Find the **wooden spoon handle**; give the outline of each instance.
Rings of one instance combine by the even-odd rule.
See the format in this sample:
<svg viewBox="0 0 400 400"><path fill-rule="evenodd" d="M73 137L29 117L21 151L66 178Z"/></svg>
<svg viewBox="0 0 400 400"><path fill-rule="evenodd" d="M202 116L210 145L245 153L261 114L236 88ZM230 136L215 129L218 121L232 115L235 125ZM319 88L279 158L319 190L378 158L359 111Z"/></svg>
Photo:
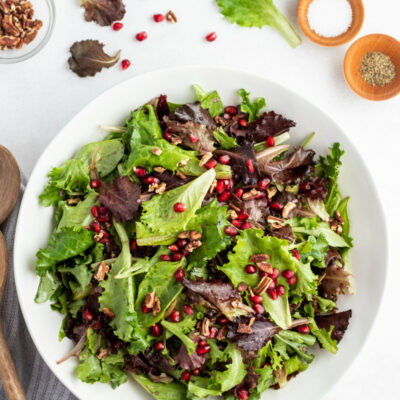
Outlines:
<svg viewBox="0 0 400 400"><path fill-rule="evenodd" d="M2 328L0 323L0 378L4 387L8 400L26 400L26 398L22 387L19 378L9 351L8 346L4 338Z"/></svg>

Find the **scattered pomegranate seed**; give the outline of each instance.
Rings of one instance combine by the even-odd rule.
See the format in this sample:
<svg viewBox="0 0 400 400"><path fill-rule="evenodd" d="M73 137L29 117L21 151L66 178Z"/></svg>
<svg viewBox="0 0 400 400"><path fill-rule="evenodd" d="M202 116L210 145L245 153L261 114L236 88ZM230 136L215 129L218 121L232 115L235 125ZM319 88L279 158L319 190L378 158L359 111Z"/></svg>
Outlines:
<svg viewBox="0 0 400 400"><path fill-rule="evenodd" d="M257 184L258 188L262 190L267 188L268 187L270 183L270 179L266 178L261 178L258 182Z"/></svg>
<svg viewBox="0 0 400 400"><path fill-rule="evenodd" d="M169 250L173 252L175 252L179 251L179 248L177 244L173 244L169 246L168 245Z"/></svg>
<svg viewBox="0 0 400 400"><path fill-rule="evenodd" d="M136 250L137 244L135 240L132 240L130 244L130 249L132 252Z"/></svg>
<svg viewBox="0 0 400 400"><path fill-rule="evenodd" d="M193 315L194 312L191 306L189 305L184 305L183 307L183 311L188 315Z"/></svg>
<svg viewBox="0 0 400 400"><path fill-rule="evenodd" d="M217 180L217 183L215 189L217 193L221 194L225 189L225 185L223 180Z"/></svg>
<svg viewBox="0 0 400 400"><path fill-rule="evenodd" d="M96 205L94 205L91 209L91 211L92 215L96 218L99 217L99 207Z"/></svg>
<svg viewBox="0 0 400 400"><path fill-rule="evenodd" d="M183 269L180 266L175 273L175 277L176 281L181 282L184 277L185 277L185 273Z"/></svg>
<svg viewBox="0 0 400 400"><path fill-rule="evenodd" d="M285 287L283 285L279 285L276 287L276 291L278 295L279 296L283 296L285 293Z"/></svg>
<svg viewBox="0 0 400 400"><path fill-rule="evenodd" d="M265 311L265 309L261 304L257 303L253 305L253 308L256 314L263 314Z"/></svg>
<svg viewBox="0 0 400 400"><path fill-rule="evenodd" d="M234 237L235 236L239 233L238 232L236 228L231 226L227 226L226 228L225 226L224 232L230 236Z"/></svg>
<svg viewBox="0 0 400 400"><path fill-rule="evenodd" d="M231 193L229 191L225 191L218 196L218 201L221 202L225 202L229 200L231 196Z"/></svg>
<svg viewBox="0 0 400 400"><path fill-rule="evenodd" d="M249 264L245 266L245 272L248 274L253 274L257 272L257 267L251 264Z"/></svg>
<svg viewBox="0 0 400 400"><path fill-rule="evenodd" d="M242 225L243 222L238 219L234 219L236 220L232 220L231 223L237 228L241 229Z"/></svg>
<svg viewBox="0 0 400 400"><path fill-rule="evenodd" d="M99 233L101 231L101 227L99 222L96 220L95 220L91 222L90 226L94 232Z"/></svg>
<svg viewBox="0 0 400 400"><path fill-rule="evenodd" d="M188 240L184 239L179 239L177 243L180 248L183 248L188 244Z"/></svg>
<svg viewBox="0 0 400 400"><path fill-rule="evenodd" d="M203 347L207 345L207 342L204 340L200 340L198 344L200 347Z"/></svg>
<svg viewBox="0 0 400 400"><path fill-rule="evenodd" d="M171 255L164 254L160 256L160 259L163 261L171 261L172 259Z"/></svg>
<svg viewBox="0 0 400 400"><path fill-rule="evenodd" d="M172 260L174 261L178 261L182 259L183 255L184 254L180 253L176 252L177 253L172 254Z"/></svg>
<svg viewBox="0 0 400 400"><path fill-rule="evenodd" d="M187 371L183 371L181 375L181 380L185 382L189 381L190 377L190 373Z"/></svg>
<svg viewBox="0 0 400 400"><path fill-rule="evenodd" d="M250 173L253 173L254 171L253 161L249 159L249 160L246 161L246 165Z"/></svg>
<svg viewBox="0 0 400 400"><path fill-rule="evenodd" d="M122 30L123 24L119 22L115 22L112 26L112 29L115 31L119 31L121 28Z"/></svg>
<svg viewBox="0 0 400 400"><path fill-rule="evenodd" d="M136 167L134 171L136 176L140 178L142 178L146 176L147 174L147 170L145 168L141 167Z"/></svg>
<svg viewBox="0 0 400 400"><path fill-rule="evenodd" d="M237 395L240 400L247 400L249 396L249 392L244 388L242 388L237 390Z"/></svg>
<svg viewBox="0 0 400 400"><path fill-rule="evenodd" d="M211 349L209 345L205 345L207 346L198 346L196 349L197 354L199 355L203 355L208 353Z"/></svg>
<svg viewBox="0 0 400 400"><path fill-rule="evenodd" d="M270 136L268 138L267 136L266 143L267 147L273 147L275 145L275 141L274 137Z"/></svg>
<svg viewBox="0 0 400 400"><path fill-rule="evenodd" d="M298 332L304 334L308 334L310 333L310 329L308 325L302 325L297 328Z"/></svg>
<svg viewBox="0 0 400 400"><path fill-rule="evenodd" d="M164 350L165 346L164 347L164 343L163 341L159 341L155 343L154 347L156 351L160 351Z"/></svg>
<svg viewBox="0 0 400 400"><path fill-rule="evenodd" d="M263 299L261 295L253 295L255 296L250 296L250 299L252 303L257 304L261 304L263 300Z"/></svg>
<svg viewBox="0 0 400 400"><path fill-rule="evenodd" d="M223 181L226 188L227 189L231 189L232 185L232 183L231 179L224 179Z"/></svg>
<svg viewBox="0 0 400 400"><path fill-rule="evenodd" d="M172 322L176 323L180 321L180 312L177 310L175 310L171 313L170 318L171 322Z"/></svg>
<svg viewBox="0 0 400 400"><path fill-rule="evenodd" d="M238 213L238 219L243 221L248 219L249 216L246 211L242 210Z"/></svg>
<svg viewBox="0 0 400 400"><path fill-rule="evenodd" d="M278 268L273 268L273 270L271 274L269 274L269 277L274 280L276 280L278 277L280 273L280 272Z"/></svg>
<svg viewBox="0 0 400 400"><path fill-rule="evenodd" d="M145 305L143 303L142 308L142 312L147 314L148 313L152 310L151 309Z"/></svg>
<svg viewBox="0 0 400 400"><path fill-rule="evenodd" d="M240 126L243 127L247 127L248 124L246 120L244 119L240 119L239 122Z"/></svg>
<svg viewBox="0 0 400 400"><path fill-rule="evenodd" d="M196 376L200 375L200 369L199 368L195 368L192 372L192 374Z"/></svg>
<svg viewBox="0 0 400 400"><path fill-rule="evenodd" d="M237 108L234 106L229 106L225 107L225 112L232 116L235 116L237 113Z"/></svg>
<svg viewBox="0 0 400 400"><path fill-rule="evenodd" d="M95 189L100 187L101 185L101 184L100 180L94 179L90 181L90 187Z"/></svg>
<svg viewBox="0 0 400 400"><path fill-rule="evenodd" d="M145 31L141 31L143 32L138 32L140 33L136 34L136 38L138 41L142 41L144 40L148 38L146 37L148 37L146 32Z"/></svg>
<svg viewBox="0 0 400 400"><path fill-rule="evenodd" d="M192 134L189 134L188 136L191 142L194 143L198 142L199 139Z"/></svg>
<svg viewBox="0 0 400 400"><path fill-rule="evenodd" d="M230 157L227 155L221 155L218 160L219 160L220 163L225 165L229 164L230 160Z"/></svg>
<svg viewBox="0 0 400 400"><path fill-rule="evenodd" d="M159 324L158 325L157 323L152 325L152 335L156 337L160 336L161 332L161 328Z"/></svg>
<svg viewBox="0 0 400 400"><path fill-rule="evenodd" d="M177 212L185 212L186 210L186 205L184 203L178 202L174 204L174 211Z"/></svg>
<svg viewBox="0 0 400 400"><path fill-rule="evenodd" d="M294 285L297 281L297 277L295 276L292 277L288 279L287 280L288 284L290 285Z"/></svg>
<svg viewBox="0 0 400 400"><path fill-rule="evenodd" d="M82 313L83 318L87 320L88 321L92 321L93 319L93 314L88 310L84 310Z"/></svg>
<svg viewBox="0 0 400 400"><path fill-rule="evenodd" d="M273 300L276 300L278 296L276 290L274 289L268 289L267 292L268 296Z"/></svg>
<svg viewBox="0 0 400 400"><path fill-rule="evenodd" d="M274 280L269 284L268 289L275 289L276 285L276 281Z"/></svg>
<svg viewBox="0 0 400 400"><path fill-rule="evenodd" d="M215 168L216 164L217 166L217 161L214 159L212 159L208 161L204 166L206 169L210 169Z"/></svg>
<svg viewBox="0 0 400 400"><path fill-rule="evenodd" d="M300 260L300 254L299 250L295 249L293 249L292 252L293 256L298 260Z"/></svg>
<svg viewBox="0 0 400 400"><path fill-rule="evenodd" d="M283 278L288 279L294 276L294 271L287 269L289 270L284 270L282 273L282 277L285 277Z"/></svg>
<svg viewBox="0 0 400 400"><path fill-rule="evenodd" d="M154 14L153 17L154 21L157 23L164 21L165 18L163 14Z"/></svg>
<svg viewBox="0 0 400 400"><path fill-rule="evenodd" d="M154 184L155 183L159 183L159 179L152 176L146 176L143 180L144 183L148 185Z"/></svg>
<svg viewBox="0 0 400 400"><path fill-rule="evenodd" d="M206 36L206 40L210 42L212 42L216 40L217 36L218 35L214 32L210 33L210 34Z"/></svg>
<svg viewBox="0 0 400 400"><path fill-rule="evenodd" d="M221 316L217 319L217 323L221 325L226 325L230 322L229 321L226 317L222 316Z"/></svg>
<svg viewBox="0 0 400 400"><path fill-rule="evenodd" d="M237 197L240 198L242 197L244 191L242 190L244 189L239 188L234 191L236 192L234 192Z"/></svg>
<svg viewBox="0 0 400 400"><path fill-rule="evenodd" d="M209 337L211 338L215 338L218 333L218 328L214 326L210 328L210 330Z"/></svg>
<svg viewBox="0 0 400 400"><path fill-rule="evenodd" d="M252 224L248 221L247 221L243 223L241 229L243 230L250 229L252 228Z"/></svg>
<svg viewBox="0 0 400 400"><path fill-rule="evenodd" d="M121 64L122 70L125 70L129 68L131 64L131 62L127 59L125 59L121 61Z"/></svg>
<svg viewBox="0 0 400 400"><path fill-rule="evenodd" d="M275 210L279 210L278 211L283 209L283 205L281 203L277 202L271 202L270 205L271 208Z"/></svg>
<svg viewBox="0 0 400 400"><path fill-rule="evenodd" d="M170 142L172 139L172 134L168 132L164 132L163 134L163 138L168 141Z"/></svg>

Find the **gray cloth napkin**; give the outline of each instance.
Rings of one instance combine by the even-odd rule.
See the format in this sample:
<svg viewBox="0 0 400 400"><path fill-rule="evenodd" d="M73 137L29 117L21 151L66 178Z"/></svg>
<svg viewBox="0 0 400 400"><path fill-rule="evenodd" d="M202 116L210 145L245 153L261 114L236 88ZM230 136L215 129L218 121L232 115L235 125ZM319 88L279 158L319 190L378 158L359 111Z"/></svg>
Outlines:
<svg viewBox="0 0 400 400"><path fill-rule="evenodd" d="M76 400L75 396L71 394L53 374L42 359L35 347L29 334L22 315L18 301L15 285L13 269L13 251L15 227L22 195L22 193L12 213L6 221L0 227L3 234L6 240L9 252L9 271L0 311L0 315L5 337L10 349L12 357L15 363L20 379L28 400ZM0 400L6 400L7 398L1 383L0 384Z"/></svg>

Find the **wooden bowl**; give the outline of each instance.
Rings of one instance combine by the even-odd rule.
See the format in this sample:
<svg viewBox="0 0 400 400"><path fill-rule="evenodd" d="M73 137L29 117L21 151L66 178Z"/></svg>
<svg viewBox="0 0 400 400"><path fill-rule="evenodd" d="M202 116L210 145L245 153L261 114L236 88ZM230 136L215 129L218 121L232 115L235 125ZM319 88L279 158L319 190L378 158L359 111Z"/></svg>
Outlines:
<svg viewBox="0 0 400 400"><path fill-rule="evenodd" d="M347 52L344 61L344 73L346 81L353 91L365 99L377 101L385 100L393 97L400 93L400 42L394 38L390 36L382 34L371 34L361 38L354 42ZM376 51L384 53L389 56L395 65L397 74L394 80L389 85L383 86L371 86L363 79L359 70L362 60L367 53Z"/></svg>
<svg viewBox="0 0 400 400"><path fill-rule="evenodd" d="M339 36L331 37L324 37L319 35L311 29L308 19L308 9L313 0L300 0L298 4L297 15L298 22L305 36L313 42L321 46L332 47L343 45L353 39L358 33L363 25L364 17L364 8L362 0L348 0L352 8L353 15L351 25L348 30Z"/></svg>

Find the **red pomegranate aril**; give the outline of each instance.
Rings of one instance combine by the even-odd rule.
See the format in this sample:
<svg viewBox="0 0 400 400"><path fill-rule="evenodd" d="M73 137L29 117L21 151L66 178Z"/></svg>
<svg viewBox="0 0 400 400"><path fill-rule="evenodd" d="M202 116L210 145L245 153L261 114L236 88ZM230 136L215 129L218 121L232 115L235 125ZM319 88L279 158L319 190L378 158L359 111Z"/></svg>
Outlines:
<svg viewBox="0 0 400 400"><path fill-rule="evenodd" d="M160 351L164 350L165 346L164 347L164 343L163 341L159 341L155 343L154 347L156 351Z"/></svg>
<svg viewBox="0 0 400 400"><path fill-rule="evenodd" d="M177 253L172 254L172 260L174 261L178 261L182 259L183 255L184 254L180 253L176 252Z"/></svg>
<svg viewBox="0 0 400 400"><path fill-rule="evenodd" d="M234 237L235 236L239 233L238 232L236 228L231 226L227 226L226 228L225 226L224 232L230 236Z"/></svg>
<svg viewBox="0 0 400 400"><path fill-rule="evenodd" d="M249 395L248 391L244 388L240 388L242 389L237 390L237 397L241 400L247 400Z"/></svg>
<svg viewBox="0 0 400 400"><path fill-rule="evenodd" d="M310 329L308 325L302 325L297 328L298 332L304 334L308 334L310 333Z"/></svg>
<svg viewBox="0 0 400 400"><path fill-rule="evenodd" d="M175 277L176 281L181 282L184 277L185 277L185 273L183 269L182 268L178 268L176 272L175 273Z"/></svg>
<svg viewBox="0 0 400 400"><path fill-rule="evenodd" d="M252 224L248 221L247 221L243 223L241 229L243 230L250 229L252 228Z"/></svg>
<svg viewBox="0 0 400 400"><path fill-rule="evenodd" d="M245 266L245 272L248 274L253 274L257 272L257 267L255 265L249 264Z"/></svg>
<svg viewBox="0 0 400 400"><path fill-rule="evenodd" d="M104 214L108 212L107 208L103 206L102 205L99 209L100 214Z"/></svg>
<svg viewBox="0 0 400 400"><path fill-rule="evenodd" d="M160 256L160 259L163 261L171 261L172 259L171 255L164 254Z"/></svg>
<svg viewBox="0 0 400 400"><path fill-rule="evenodd" d="M101 229L100 223L96 220L94 220L90 225L93 231L96 231L94 232L98 233L102 230Z"/></svg>
<svg viewBox="0 0 400 400"><path fill-rule="evenodd" d="M184 305L183 307L183 311L188 315L193 315L194 312L191 306L189 305Z"/></svg>
<svg viewBox="0 0 400 400"><path fill-rule="evenodd" d="M226 317L222 316L221 316L217 319L217 323L221 325L226 325L230 322L229 321Z"/></svg>
<svg viewBox="0 0 400 400"><path fill-rule="evenodd" d="M242 190L244 189L239 188L234 191L236 192L234 192L237 197L240 198L242 197L244 191Z"/></svg>
<svg viewBox="0 0 400 400"><path fill-rule="evenodd" d="M188 382L190 378L190 373L187 371L183 371L181 375L181 380L185 382Z"/></svg>
<svg viewBox="0 0 400 400"><path fill-rule="evenodd" d="M177 310L175 310L171 313L170 318L171 322L172 322L176 323L180 321L180 312Z"/></svg>
<svg viewBox="0 0 400 400"><path fill-rule="evenodd" d="M239 121L239 125L242 127L247 127L248 124L246 120L244 119L240 119Z"/></svg>
<svg viewBox="0 0 400 400"><path fill-rule="evenodd" d="M88 310L84 310L82 313L83 318L87 320L88 321L92 321L93 319L93 314Z"/></svg>
<svg viewBox="0 0 400 400"><path fill-rule="evenodd" d="M203 355L208 353L211 349L209 345L205 345L207 346L198 346L196 349L197 354L199 355Z"/></svg>
<svg viewBox="0 0 400 400"><path fill-rule="evenodd" d="M277 202L272 202L269 204L272 209L277 210L279 211L283 209L283 205L281 203Z"/></svg>
<svg viewBox="0 0 400 400"><path fill-rule="evenodd" d="M272 289L271 290L276 288L276 281L274 280L269 284L268 289Z"/></svg>
<svg viewBox="0 0 400 400"><path fill-rule="evenodd" d="M267 147L273 147L275 145L275 141L274 137L270 136L268 138L267 136L266 143Z"/></svg>
<svg viewBox="0 0 400 400"><path fill-rule="evenodd" d="M180 248L183 248L188 244L188 240L184 239L179 239L177 243Z"/></svg>
<svg viewBox="0 0 400 400"><path fill-rule="evenodd" d="M178 202L174 204L174 211L177 212L185 212L186 210L186 205L184 203Z"/></svg>
<svg viewBox="0 0 400 400"><path fill-rule="evenodd" d="M192 134L189 134L188 136L191 142L194 143L198 142L199 139Z"/></svg>
<svg viewBox="0 0 400 400"><path fill-rule="evenodd" d="M225 112L232 116L235 116L237 113L237 108L234 106L229 106L225 107Z"/></svg>
<svg viewBox="0 0 400 400"><path fill-rule="evenodd" d="M192 374L196 376L200 375L200 369L199 368L195 368L192 372Z"/></svg>
<svg viewBox="0 0 400 400"><path fill-rule="evenodd" d="M163 138L168 141L170 142L172 139L172 134L168 132L164 132L163 134Z"/></svg>
<svg viewBox="0 0 400 400"><path fill-rule="evenodd" d="M147 39L147 33L145 31L141 31L143 32L138 32L140 33L136 34L136 38L138 41L142 41L146 39Z"/></svg>
<svg viewBox="0 0 400 400"><path fill-rule="evenodd" d="M207 345L207 342L204 340L200 340L198 344L200 347L203 347Z"/></svg>
<svg viewBox="0 0 400 400"><path fill-rule="evenodd" d="M136 250L137 245L135 240L132 240L130 244L130 249L132 252Z"/></svg>
<svg viewBox="0 0 400 400"><path fill-rule="evenodd" d="M234 219L236 220L232 220L231 223L237 228L241 229L242 225L243 222L238 219Z"/></svg>
<svg viewBox="0 0 400 400"><path fill-rule="evenodd" d="M268 187L270 183L270 179L266 178L261 178L258 182L257 184L258 188L262 190L267 188Z"/></svg>
<svg viewBox="0 0 400 400"><path fill-rule="evenodd" d="M253 295L255 296L250 296L250 299L252 303L257 304L261 304L263 300L263 299L261 295Z"/></svg>
<svg viewBox="0 0 400 400"><path fill-rule="evenodd" d="M249 215L243 210L241 210L238 214L238 219L243 221L248 219L249 217Z"/></svg>
<svg viewBox="0 0 400 400"><path fill-rule="evenodd" d="M102 326L100 322L95 322L93 325L93 329L97 330L101 329Z"/></svg>
<svg viewBox="0 0 400 400"><path fill-rule="evenodd" d="M206 40L210 42L212 42L216 40L217 36L218 35L214 32L211 33L206 36Z"/></svg>
<svg viewBox="0 0 400 400"><path fill-rule="evenodd" d="M278 296L276 290L274 289L268 289L267 292L268 296L273 300L276 300Z"/></svg>
<svg viewBox="0 0 400 400"><path fill-rule="evenodd" d="M101 185L101 184L100 180L96 179L94 179L90 181L90 187L94 189L96 189L100 187Z"/></svg>
<svg viewBox="0 0 400 400"><path fill-rule="evenodd" d="M91 211L92 215L96 218L99 217L99 207L96 205L94 205L91 209Z"/></svg>
<svg viewBox="0 0 400 400"><path fill-rule="evenodd" d="M218 160L221 164L225 165L229 164L230 160L230 157L227 155L221 155L218 159Z"/></svg>
<svg viewBox="0 0 400 400"><path fill-rule="evenodd" d="M170 251L175 252L179 251L179 248L177 244L173 244L168 247Z"/></svg>
<svg viewBox="0 0 400 400"><path fill-rule="evenodd" d="M249 159L249 160L246 161L246 165L250 173L253 173L254 171L253 161Z"/></svg>
<svg viewBox="0 0 400 400"><path fill-rule="evenodd" d="M279 296L283 296L285 293L285 287L283 285L279 285L276 287L276 291L278 295Z"/></svg>
<svg viewBox="0 0 400 400"><path fill-rule="evenodd" d="M256 314L263 314L265 311L265 309L261 304L257 303L253 305L253 308Z"/></svg>
<svg viewBox="0 0 400 400"><path fill-rule="evenodd" d="M210 328L209 338L213 338L212 339L216 337L218 333L218 328L214 326Z"/></svg>
<svg viewBox="0 0 400 400"><path fill-rule="evenodd" d="M232 118L232 116L230 114L226 113L224 113L223 116L223 118L227 120L231 120Z"/></svg>
<svg viewBox="0 0 400 400"><path fill-rule="evenodd" d="M225 191L218 196L218 201L221 202L226 202L230 199L231 195L232 194L228 191Z"/></svg>
<svg viewBox="0 0 400 400"><path fill-rule="evenodd" d="M294 276L288 279L287 280L287 281L289 285L293 285L296 284L297 280L297 278L298 277Z"/></svg>
<svg viewBox="0 0 400 400"><path fill-rule="evenodd" d="M112 29L115 31L119 31L121 28L122 30L123 24L119 22L115 22L112 26Z"/></svg>
<svg viewBox="0 0 400 400"><path fill-rule="evenodd" d="M129 68L131 64L131 62L127 59L125 59L121 61L121 66L122 70L125 70Z"/></svg>
<svg viewBox="0 0 400 400"><path fill-rule="evenodd" d="M305 191L309 191L311 190L311 186L309 182L302 182L299 186L300 191L307 192Z"/></svg>
<svg viewBox="0 0 400 400"><path fill-rule="evenodd" d="M152 176L146 176L143 180L144 183L148 185L156 183L159 183L159 179Z"/></svg>
<svg viewBox="0 0 400 400"><path fill-rule="evenodd" d="M136 167L134 171L136 176L140 178L142 178L146 176L147 174L147 170L144 168L140 167Z"/></svg>
<svg viewBox="0 0 400 400"><path fill-rule="evenodd" d="M271 274L269 274L269 277L274 280L276 280L278 277L280 273L280 272L278 268L273 268L273 270Z"/></svg>
<svg viewBox="0 0 400 400"><path fill-rule="evenodd" d="M229 179L224 179L223 181L225 186L227 190L231 189L232 185L232 181Z"/></svg>
<svg viewBox="0 0 400 400"><path fill-rule="evenodd" d="M212 159L208 161L204 166L206 169L210 169L215 168L216 164L217 166L217 161L214 159Z"/></svg>
<svg viewBox="0 0 400 400"><path fill-rule="evenodd" d="M293 256L298 260L300 260L300 254L299 250L295 249L293 249L292 252Z"/></svg>
<svg viewBox="0 0 400 400"><path fill-rule="evenodd" d="M142 308L142 312L147 314L150 313L151 309L145 305L143 303Z"/></svg>
<svg viewBox="0 0 400 400"><path fill-rule="evenodd" d="M160 336L161 334L161 329L160 325L156 323L152 325L152 335L156 337Z"/></svg>
<svg viewBox="0 0 400 400"><path fill-rule="evenodd" d="M221 194L225 189L225 187L224 180L217 180L217 183L215 189L217 193Z"/></svg>
<svg viewBox="0 0 400 400"><path fill-rule="evenodd" d="M286 279L288 279L294 276L294 271L287 269L289 270L284 270L282 273L282 277Z"/></svg>
<svg viewBox="0 0 400 400"><path fill-rule="evenodd" d="M158 23L164 21L165 18L163 14L154 14L153 17L154 21Z"/></svg>
<svg viewBox="0 0 400 400"><path fill-rule="evenodd" d="M106 237L101 237L103 238L99 239L99 243L104 244L109 243L111 241L110 238Z"/></svg>

